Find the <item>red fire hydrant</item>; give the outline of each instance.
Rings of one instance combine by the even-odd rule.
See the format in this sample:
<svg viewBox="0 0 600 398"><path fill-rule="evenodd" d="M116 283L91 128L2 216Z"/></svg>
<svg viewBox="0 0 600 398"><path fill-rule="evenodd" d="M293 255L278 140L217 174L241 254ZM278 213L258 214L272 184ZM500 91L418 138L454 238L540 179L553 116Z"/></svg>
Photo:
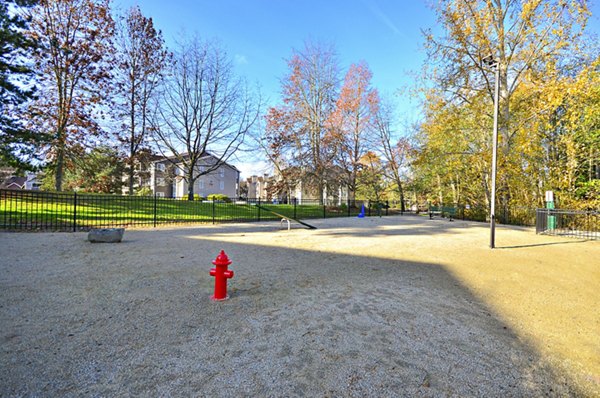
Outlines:
<svg viewBox="0 0 600 398"><path fill-rule="evenodd" d="M233 262L228 258L228 256L222 249L221 251L214 261L212 263L217 267L210 270L210 275L215 277L215 285L214 294L211 298L211 300L216 301L226 300L228 298L227 293L227 279L234 277L234 273L232 270L228 270L228 266Z"/></svg>

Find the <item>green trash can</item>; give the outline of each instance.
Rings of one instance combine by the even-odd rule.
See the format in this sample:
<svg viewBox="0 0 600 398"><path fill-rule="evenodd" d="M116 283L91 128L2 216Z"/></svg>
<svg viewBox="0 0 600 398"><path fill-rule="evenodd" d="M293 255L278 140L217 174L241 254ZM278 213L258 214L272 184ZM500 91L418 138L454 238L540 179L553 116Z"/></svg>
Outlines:
<svg viewBox="0 0 600 398"><path fill-rule="evenodd" d="M548 230L552 230L556 229L556 216L551 214L550 210L548 213L547 220L547 228ZM549 209L554 209L554 202L547 202L546 208Z"/></svg>

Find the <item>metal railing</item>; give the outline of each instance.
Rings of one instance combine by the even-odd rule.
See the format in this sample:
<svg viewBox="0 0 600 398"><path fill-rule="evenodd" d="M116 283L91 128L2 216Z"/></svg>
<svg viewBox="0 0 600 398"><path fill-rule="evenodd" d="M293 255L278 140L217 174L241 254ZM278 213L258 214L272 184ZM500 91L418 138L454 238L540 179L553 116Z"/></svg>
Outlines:
<svg viewBox="0 0 600 398"><path fill-rule="evenodd" d="M163 198L156 196L130 196L48 192L17 190L0 190L0 230L45 231L74 231L113 227L142 226L154 227L168 224L239 222L278 220L282 217L270 211L295 219L306 219L357 216L365 205L365 216L387 215L389 206L383 202L353 201L324 201L312 199L292 200L286 203L256 199L235 200L231 202L199 200L189 201L185 198Z"/></svg>
<svg viewBox="0 0 600 398"><path fill-rule="evenodd" d="M427 203L418 203L407 207L406 213L414 213L431 214L454 219L482 222L489 222L489 207L475 206L461 204L455 205L446 205L440 206ZM499 208L496 217L496 222L499 224L525 226L535 226L536 212L535 208L521 207L514 206L505 211Z"/></svg>
<svg viewBox="0 0 600 398"><path fill-rule="evenodd" d="M600 211L583 211L552 209L537 209L536 214L536 233L541 234L579 238L592 240L596 240L600 239Z"/></svg>

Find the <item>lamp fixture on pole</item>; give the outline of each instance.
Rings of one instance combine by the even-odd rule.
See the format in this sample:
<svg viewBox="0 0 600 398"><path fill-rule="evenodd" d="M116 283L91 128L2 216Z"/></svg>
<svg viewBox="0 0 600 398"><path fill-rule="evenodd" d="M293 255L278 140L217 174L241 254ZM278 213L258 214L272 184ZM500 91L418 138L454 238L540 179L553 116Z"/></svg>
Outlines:
<svg viewBox="0 0 600 398"><path fill-rule="evenodd" d="M490 247L491 249L495 248L495 207L497 163L498 124L499 104L499 84L500 72L499 61L491 55L489 55L481 60L484 64L495 69L495 80L494 103L493 137L492 144L492 183L490 197Z"/></svg>

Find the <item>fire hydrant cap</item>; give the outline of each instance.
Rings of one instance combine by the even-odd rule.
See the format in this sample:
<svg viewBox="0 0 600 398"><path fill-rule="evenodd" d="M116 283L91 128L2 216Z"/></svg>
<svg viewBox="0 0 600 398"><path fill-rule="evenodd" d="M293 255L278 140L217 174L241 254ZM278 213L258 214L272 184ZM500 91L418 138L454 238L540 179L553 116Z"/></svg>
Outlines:
<svg viewBox="0 0 600 398"><path fill-rule="evenodd" d="M213 262L214 265L228 265L232 263L232 262L228 257L224 250L221 250L219 254Z"/></svg>

